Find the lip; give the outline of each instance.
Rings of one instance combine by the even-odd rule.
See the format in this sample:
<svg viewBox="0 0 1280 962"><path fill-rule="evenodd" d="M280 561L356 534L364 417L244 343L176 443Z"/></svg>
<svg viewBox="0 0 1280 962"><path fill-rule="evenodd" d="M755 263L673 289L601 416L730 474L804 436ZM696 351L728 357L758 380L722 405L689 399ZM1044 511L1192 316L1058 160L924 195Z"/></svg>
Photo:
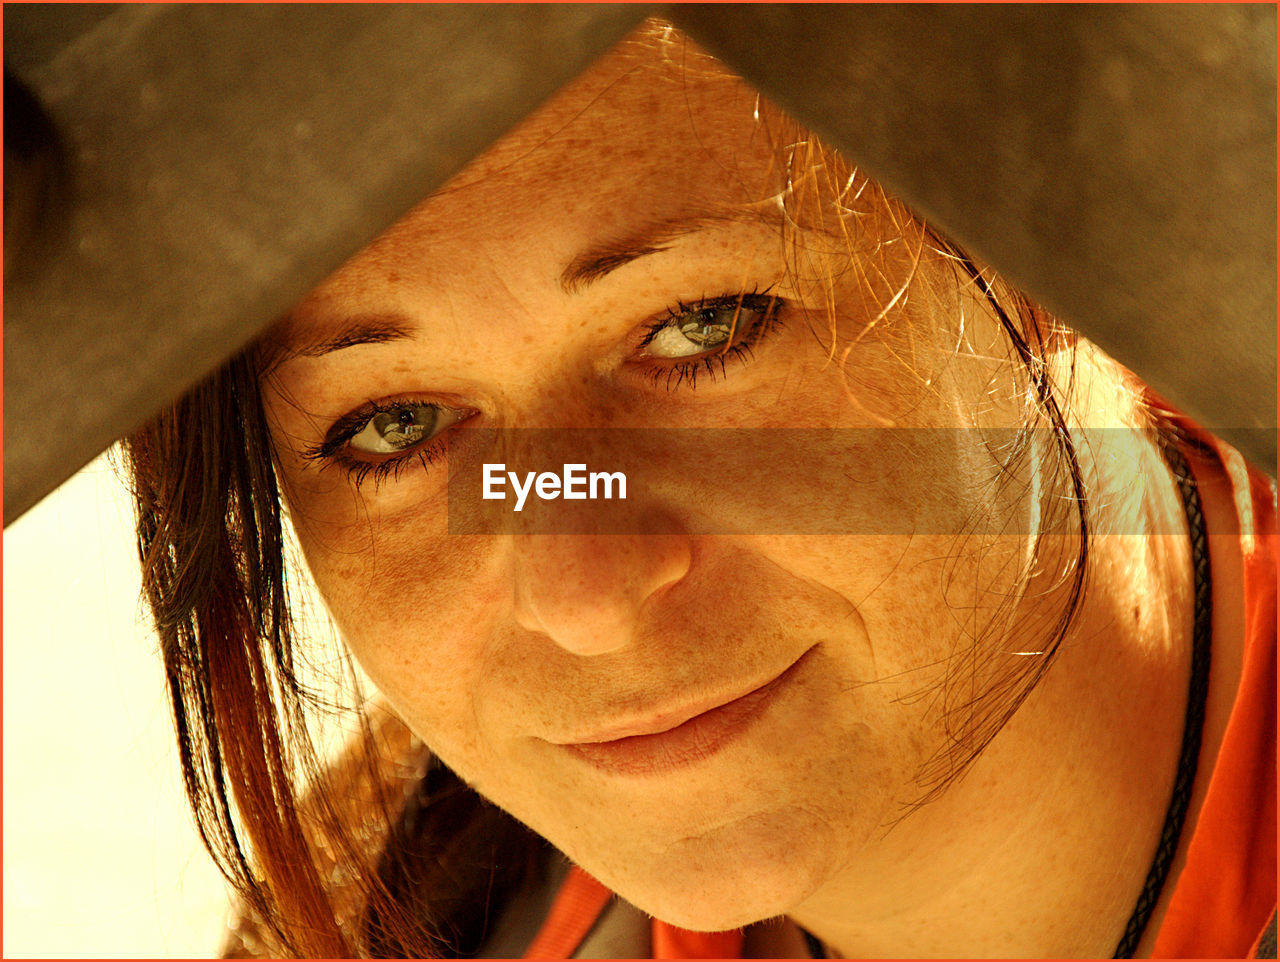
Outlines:
<svg viewBox="0 0 1280 962"><path fill-rule="evenodd" d="M560 747L599 770L621 775L638 776L660 774L684 768L711 757L744 734L761 718L778 695L795 676L814 648L810 649L773 679L741 695L690 714L688 709L656 715L647 721L619 725L607 730L602 737L559 743Z"/></svg>

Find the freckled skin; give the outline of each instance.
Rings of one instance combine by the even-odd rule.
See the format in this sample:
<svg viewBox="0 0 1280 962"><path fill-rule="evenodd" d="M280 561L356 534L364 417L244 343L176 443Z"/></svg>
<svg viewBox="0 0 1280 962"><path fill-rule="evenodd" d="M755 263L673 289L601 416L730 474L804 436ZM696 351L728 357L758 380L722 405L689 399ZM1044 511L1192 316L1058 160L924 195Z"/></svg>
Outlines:
<svg viewBox="0 0 1280 962"><path fill-rule="evenodd" d="M784 189L778 151L754 116L756 95L692 50L696 71L646 41L616 50L312 293L294 316L332 320L359 313L401 313L421 329L413 339L287 362L266 391L287 497L311 571L355 656L410 725L461 776L645 911L689 928L724 929L787 913L846 952L866 954L1097 954L1123 922L1148 857L1125 840L1158 829L1165 769L1154 779L1130 761L1170 755L1177 729L1178 686L1177 642L1105 630L1125 601L1099 588L1081 620L1083 637L1106 637L1111 649L1071 651L965 780L917 811L922 768L947 742L938 700L955 653L969 651L1001 601L1021 596L1008 630L1034 623L1055 602L1053 571L1024 586L1029 484L989 485L993 462L962 433L865 435L862 444L830 429L1019 426L1026 416L995 318L925 242L921 226L870 189L851 244L872 270L830 269L839 236L811 230L788 247L774 225L737 225L689 235L571 295L559 275L580 251L691 208L760 204ZM410 464L395 478L356 490L338 466L304 465L289 438L317 444L332 421L373 399L408 395L477 412L470 425L506 428L812 428L831 433L757 457L707 444L649 449L601 433L590 469L628 465L627 534L449 534L447 474L466 454L466 428L450 433L450 464ZM590 768L552 742L634 713L768 682L811 649L812 659L753 729L713 757L666 777L622 778ZM781 328L694 391L655 384L638 338L675 303L770 288L788 303ZM983 511L1021 521L1023 534L959 540L950 524ZM1101 761L1092 746L1132 718L1141 704L1142 730ZM574 451L546 451L546 470L580 458ZM909 292L884 319L879 308L899 288ZM1082 361L1080 380L1106 374ZM1036 927L1046 911L1068 924Z"/></svg>

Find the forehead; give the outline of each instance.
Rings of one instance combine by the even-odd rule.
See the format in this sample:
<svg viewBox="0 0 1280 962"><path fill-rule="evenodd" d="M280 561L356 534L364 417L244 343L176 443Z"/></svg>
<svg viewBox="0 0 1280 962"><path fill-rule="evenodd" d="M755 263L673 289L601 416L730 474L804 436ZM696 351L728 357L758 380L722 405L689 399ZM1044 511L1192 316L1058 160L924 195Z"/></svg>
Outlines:
<svg viewBox="0 0 1280 962"><path fill-rule="evenodd" d="M307 303L361 296L367 286L411 277L436 284L474 268L477 260L504 258L505 268L515 277L531 256L568 263L583 249L625 239L641 228L738 210L749 212L779 192L783 184L775 135L755 91L679 35L649 27L628 38L354 258L308 297L293 316L305 316Z"/></svg>

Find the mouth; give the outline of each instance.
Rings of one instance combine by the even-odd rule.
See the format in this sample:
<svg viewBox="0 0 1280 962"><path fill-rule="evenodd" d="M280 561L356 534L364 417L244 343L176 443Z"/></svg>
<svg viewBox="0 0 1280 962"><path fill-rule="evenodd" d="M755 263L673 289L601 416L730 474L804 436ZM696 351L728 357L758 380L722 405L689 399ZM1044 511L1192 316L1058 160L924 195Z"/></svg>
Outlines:
<svg viewBox="0 0 1280 962"><path fill-rule="evenodd" d="M699 711L690 717L687 712L659 714L652 721L622 726L607 733L609 737L560 743L560 747L598 770L620 775L635 776L658 775L688 767L713 756L746 733L765 713L779 694L800 671L815 648L810 648L786 669L769 681L741 695Z"/></svg>

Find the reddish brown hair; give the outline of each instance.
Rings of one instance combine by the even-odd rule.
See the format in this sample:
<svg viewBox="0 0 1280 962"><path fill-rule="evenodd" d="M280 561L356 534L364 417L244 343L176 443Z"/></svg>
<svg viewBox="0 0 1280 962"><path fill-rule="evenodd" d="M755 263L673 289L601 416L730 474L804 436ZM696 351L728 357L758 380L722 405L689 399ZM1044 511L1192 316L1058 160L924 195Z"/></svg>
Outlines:
<svg viewBox="0 0 1280 962"><path fill-rule="evenodd" d="M475 911L518 882L537 843L531 835L440 767L394 721L364 722L354 749L337 765L320 765L305 722L313 700L295 670L280 504L253 351L238 357L123 445L137 503L144 590L160 638L185 784L203 842L241 898L251 918L233 954L351 957L378 955L456 955L475 951L486 920Z"/></svg>

